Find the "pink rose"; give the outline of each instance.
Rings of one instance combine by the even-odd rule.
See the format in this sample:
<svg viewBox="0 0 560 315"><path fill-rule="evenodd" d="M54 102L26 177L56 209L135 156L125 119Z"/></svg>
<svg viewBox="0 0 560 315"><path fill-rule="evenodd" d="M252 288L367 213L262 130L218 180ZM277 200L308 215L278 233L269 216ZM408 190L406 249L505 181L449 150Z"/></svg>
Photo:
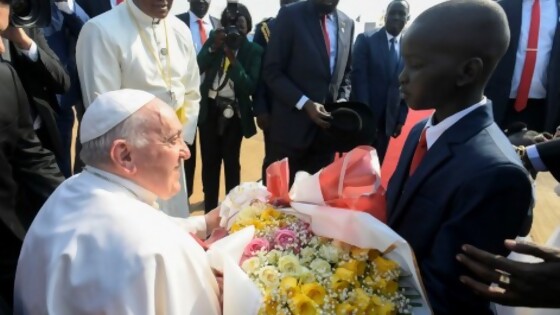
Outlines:
<svg viewBox="0 0 560 315"><path fill-rule="evenodd" d="M275 237L274 238L274 242L275 246L278 246L282 249L286 249L290 248L297 249L298 247L298 241L296 233L290 230L287 229L277 230Z"/></svg>
<svg viewBox="0 0 560 315"><path fill-rule="evenodd" d="M270 243L265 239L259 238L255 238L247 245L244 251L244 256L250 257L254 256L260 251L269 251L270 249Z"/></svg>

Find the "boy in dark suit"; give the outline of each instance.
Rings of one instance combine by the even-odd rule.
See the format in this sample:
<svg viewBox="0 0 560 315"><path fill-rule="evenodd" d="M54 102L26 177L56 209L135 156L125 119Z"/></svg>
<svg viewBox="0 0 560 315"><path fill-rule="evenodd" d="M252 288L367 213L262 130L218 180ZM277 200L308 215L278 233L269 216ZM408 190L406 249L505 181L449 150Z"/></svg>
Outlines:
<svg viewBox="0 0 560 315"><path fill-rule="evenodd" d="M467 272L455 259L463 244L469 243L483 249L506 255L503 240L518 235L527 218L533 201L531 182L512 146L493 120L491 103L483 95L484 88L497 63L506 51L510 37L505 12L495 3L488 0L455 0L439 4L421 14L403 37L402 50L405 65L400 77L401 91L409 107L416 110L434 109L435 113L428 120L418 123L409 134L394 174L389 183L387 192L388 224L410 243L415 253L434 314L492 314L488 301L477 296L459 282L459 276Z"/></svg>

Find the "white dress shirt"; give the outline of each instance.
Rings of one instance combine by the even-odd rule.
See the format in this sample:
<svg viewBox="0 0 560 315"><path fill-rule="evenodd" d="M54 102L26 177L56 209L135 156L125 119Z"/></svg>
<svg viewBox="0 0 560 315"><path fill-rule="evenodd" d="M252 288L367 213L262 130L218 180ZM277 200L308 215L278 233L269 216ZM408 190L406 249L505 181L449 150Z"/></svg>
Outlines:
<svg viewBox="0 0 560 315"><path fill-rule="evenodd" d="M338 37L338 28L337 17L333 14L328 14L326 21L326 29L329 37L330 47L329 63L331 75L333 73L335 68L336 64ZM305 104L309 99L305 94L300 99L295 106L301 110ZM321 25L321 31L322 29L322 25L320 20L319 22Z"/></svg>
<svg viewBox="0 0 560 315"><path fill-rule="evenodd" d="M400 42L402 35L402 33L396 36L394 36L386 32L388 45L388 46L390 50L391 44L391 39L395 38L395 44L394 42L395 48L395 49L397 56L397 60L400 56Z"/></svg>
<svg viewBox="0 0 560 315"><path fill-rule="evenodd" d="M426 133L427 148L430 149L435 143L445 132L447 130L463 118L473 111L482 106L487 106L487 99L485 96L481 101L475 104L470 106L465 109L454 114L446 118L442 121L434 125L433 122L435 112L430 118L429 118L424 129L427 128Z"/></svg>
<svg viewBox="0 0 560 315"><path fill-rule="evenodd" d="M69 0L65 1L59 2L54 2L59 10L67 14L71 15L75 13L78 18L83 22L87 22L90 18L77 3L76 4L74 0Z"/></svg>
<svg viewBox="0 0 560 315"><path fill-rule="evenodd" d="M547 94L546 86L547 82L547 70L558 19L557 5L556 0L540 0L540 6L541 10L540 17L540 24L537 55L536 62L529 92L529 98L534 99L542 99L546 98ZM533 4L533 0L523 0L522 5L522 12L521 29L518 47L517 46L516 60L510 94L511 99L517 98L518 89L520 82L525 60L531 20L531 13Z"/></svg>
<svg viewBox="0 0 560 315"><path fill-rule="evenodd" d="M106 172L88 166L85 171L66 180L49 198L37 215L25 237L17 267L14 295L14 314L39 314L47 312L60 315L89 314L104 314L108 315L137 314L153 315L165 313L171 315L198 314L216 315L221 314L218 298L219 289L205 252L189 234L198 230L190 222L199 218L182 219L182 224L177 224L180 219L170 217L151 206L155 201L154 194L127 180Z"/></svg>
<svg viewBox="0 0 560 315"><path fill-rule="evenodd" d="M531 164L536 171L543 172L548 170L548 169L540 157L539 153L536 147L536 145L531 145L526 147L526 152Z"/></svg>
<svg viewBox="0 0 560 315"><path fill-rule="evenodd" d="M199 20L201 19L195 15L192 11L188 11L190 18L190 25L189 25L191 32L193 41L197 54L199 53L203 45L199 29L198 19ZM202 20L203 27L206 32L207 38L209 37L210 33L214 28L211 22L209 15L207 13Z"/></svg>

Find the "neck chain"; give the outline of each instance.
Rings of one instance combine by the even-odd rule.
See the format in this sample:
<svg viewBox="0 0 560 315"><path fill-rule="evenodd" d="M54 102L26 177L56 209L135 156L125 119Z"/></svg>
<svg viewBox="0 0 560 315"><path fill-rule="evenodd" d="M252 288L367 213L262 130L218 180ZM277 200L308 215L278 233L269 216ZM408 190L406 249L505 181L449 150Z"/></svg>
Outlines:
<svg viewBox="0 0 560 315"><path fill-rule="evenodd" d="M129 3L132 1L126 1L128 11L136 27L144 47L152 56L155 60L157 64L159 72L167 87L169 96L171 100L171 106L174 107L176 106L176 98L175 94L172 90L171 79L171 68L170 53L168 36L167 25L165 18L163 21L165 33L165 48L162 49L162 54L166 56L166 72L164 69L158 56L157 51L152 45L151 42L144 33L139 23L132 10L132 4ZM155 29L153 29L154 33L155 36Z"/></svg>

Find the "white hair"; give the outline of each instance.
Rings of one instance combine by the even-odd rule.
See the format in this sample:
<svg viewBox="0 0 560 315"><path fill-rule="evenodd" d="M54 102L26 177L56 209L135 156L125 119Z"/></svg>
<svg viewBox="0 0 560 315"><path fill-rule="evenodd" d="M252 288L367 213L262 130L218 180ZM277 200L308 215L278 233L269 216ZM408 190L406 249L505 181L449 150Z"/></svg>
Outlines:
<svg viewBox="0 0 560 315"><path fill-rule="evenodd" d="M148 144L146 137L146 126L148 122L147 116L139 111L130 116L103 135L82 144L82 148L80 154L82 161L87 165L96 166L102 164L111 164L111 159L110 152L114 141L121 139L135 147L142 147Z"/></svg>

